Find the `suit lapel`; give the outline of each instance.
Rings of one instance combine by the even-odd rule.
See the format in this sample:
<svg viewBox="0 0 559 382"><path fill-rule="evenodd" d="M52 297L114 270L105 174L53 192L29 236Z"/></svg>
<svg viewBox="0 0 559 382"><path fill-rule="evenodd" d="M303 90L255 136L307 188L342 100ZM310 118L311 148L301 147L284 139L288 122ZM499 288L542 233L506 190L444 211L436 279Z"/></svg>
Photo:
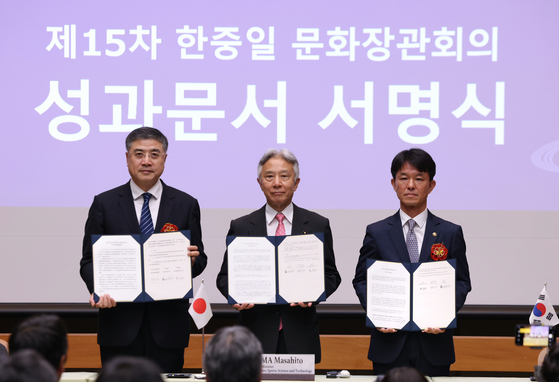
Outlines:
<svg viewBox="0 0 559 382"><path fill-rule="evenodd" d="M250 223L249 221L250 225L248 228L248 236L267 236L267 228L266 224L265 211L266 205L260 209L251 217Z"/></svg>
<svg viewBox="0 0 559 382"><path fill-rule="evenodd" d="M309 221L303 210L302 210L293 203L294 210L293 214L292 231L292 235L299 235L306 234L310 233L307 225Z"/></svg>
<svg viewBox="0 0 559 382"><path fill-rule="evenodd" d="M401 224L401 220L400 216L399 211L388 221L389 228L388 229L388 233L391 239L399 257L400 257L401 262L410 262L410 259L405 241Z"/></svg>
<svg viewBox="0 0 559 382"><path fill-rule="evenodd" d="M154 230L155 234L156 233L160 232L165 222L169 222L171 213L173 211L174 201L174 196L169 188L161 181L163 187L160 204L159 208L157 221Z"/></svg>
<svg viewBox="0 0 559 382"><path fill-rule="evenodd" d="M432 245L436 243L439 239L441 234L440 229L441 231L440 220L436 216L432 214L428 210L428 215L424 237L419 262L425 262L429 260Z"/></svg>
<svg viewBox="0 0 559 382"><path fill-rule="evenodd" d="M132 234L140 234L140 228L134 204L134 202L129 182L120 188L119 193L119 204L125 221L129 229Z"/></svg>

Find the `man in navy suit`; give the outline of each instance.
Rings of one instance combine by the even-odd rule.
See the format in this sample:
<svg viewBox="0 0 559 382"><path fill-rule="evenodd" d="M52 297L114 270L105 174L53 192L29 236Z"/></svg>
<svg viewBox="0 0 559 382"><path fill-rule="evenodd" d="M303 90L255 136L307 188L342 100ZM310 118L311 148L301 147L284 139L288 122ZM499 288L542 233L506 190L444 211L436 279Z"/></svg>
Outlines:
<svg viewBox="0 0 559 382"><path fill-rule="evenodd" d="M96 196L90 209L86 224L83 245L83 256L80 263L80 273L91 295L89 302L94 307L100 307L98 321L98 339L103 364L118 355L144 356L155 360L165 372L181 372L184 361L184 348L188 346L190 331L190 321L188 300L171 300L143 303L118 303L109 295L102 295L97 303L93 300L93 272L91 235L126 235L150 232L160 233L164 226L179 230L191 230L191 244L188 248L192 263L192 273L194 278L206 268L207 258L202 244L199 205L197 200L188 194L168 186L160 180L166 162L168 143L167 139L158 129L143 127L131 132L126 139L126 158L131 180L125 184Z"/></svg>
<svg viewBox="0 0 559 382"><path fill-rule="evenodd" d="M456 259L456 312L462 307L471 288L465 243L461 227L437 217L427 210L427 198L436 186L434 178L436 170L435 162L428 153L420 149L411 149L400 152L393 160L391 168L392 178L391 182L400 202L400 210L394 215L368 226L357 266L353 284L361 304L366 310L367 296L367 259L406 263L434 261L437 256L432 250L434 244L443 244L448 250L447 259ZM372 361L374 374L384 374L392 368L402 366L413 366L429 376L449 375L450 365L455 362L455 356L451 329L435 328L427 328L420 332L410 332L398 331L392 328L376 328L372 330L368 358Z"/></svg>
<svg viewBox="0 0 559 382"><path fill-rule="evenodd" d="M267 200L267 204L255 212L232 221L228 236L268 236L283 235L298 235L314 233L324 233L324 251L325 291L327 297L335 291L342 280L336 267L333 249L333 239L328 219L311 211L299 207L292 203L292 198L299 184L299 164L295 156L287 149L276 150L270 148L259 161L257 172L257 180ZM240 312L239 323L249 328L261 342L264 353L275 354L315 354L315 362L320 363L321 355L318 321L315 304L308 302L286 305L256 305L252 303L241 302L233 305ZM217 287L226 298L228 294L228 264L226 251L221 269L217 278Z"/></svg>

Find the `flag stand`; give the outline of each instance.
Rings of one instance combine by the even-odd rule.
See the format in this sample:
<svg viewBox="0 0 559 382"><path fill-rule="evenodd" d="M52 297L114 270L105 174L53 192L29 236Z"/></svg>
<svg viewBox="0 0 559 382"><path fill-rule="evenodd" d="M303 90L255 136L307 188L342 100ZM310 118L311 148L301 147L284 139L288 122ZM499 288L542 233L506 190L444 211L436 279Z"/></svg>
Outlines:
<svg viewBox="0 0 559 382"><path fill-rule="evenodd" d="M189 312L197 327L202 329L202 358L205 351L205 327L207 323L212 316L211 307L208 300L204 285L204 281L202 278L201 283L199 288L189 309ZM206 376L204 368L202 363L202 368L200 374L195 374L194 377L196 379L200 379L205 380Z"/></svg>
<svg viewBox="0 0 559 382"><path fill-rule="evenodd" d="M202 356L205 352L205 325L202 329ZM202 363L202 367L199 379L206 379L206 376L203 364Z"/></svg>

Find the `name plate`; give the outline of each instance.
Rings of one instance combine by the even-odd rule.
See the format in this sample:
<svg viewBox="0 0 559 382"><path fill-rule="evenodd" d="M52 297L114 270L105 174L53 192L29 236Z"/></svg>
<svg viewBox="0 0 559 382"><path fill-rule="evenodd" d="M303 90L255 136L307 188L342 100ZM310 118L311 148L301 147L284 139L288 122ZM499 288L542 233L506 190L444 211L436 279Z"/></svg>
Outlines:
<svg viewBox="0 0 559 382"><path fill-rule="evenodd" d="M315 354L262 354L262 380L287 380L310 381L315 381Z"/></svg>

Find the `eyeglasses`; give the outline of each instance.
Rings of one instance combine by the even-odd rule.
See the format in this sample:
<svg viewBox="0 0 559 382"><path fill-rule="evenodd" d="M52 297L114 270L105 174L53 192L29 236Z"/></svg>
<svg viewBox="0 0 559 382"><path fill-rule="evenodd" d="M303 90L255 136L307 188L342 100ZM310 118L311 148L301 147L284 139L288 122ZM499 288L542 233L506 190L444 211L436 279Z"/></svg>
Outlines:
<svg viewBox="0 0 559 382"><path fill-rule="evenodd" d="M133 157L138 160L142 160L143 159L147 156L149 159L154 160L154 161L159 159L164 156L164 154L157 151L146 152L140 151L134 151L136 152L132 153Z"/></svg>

